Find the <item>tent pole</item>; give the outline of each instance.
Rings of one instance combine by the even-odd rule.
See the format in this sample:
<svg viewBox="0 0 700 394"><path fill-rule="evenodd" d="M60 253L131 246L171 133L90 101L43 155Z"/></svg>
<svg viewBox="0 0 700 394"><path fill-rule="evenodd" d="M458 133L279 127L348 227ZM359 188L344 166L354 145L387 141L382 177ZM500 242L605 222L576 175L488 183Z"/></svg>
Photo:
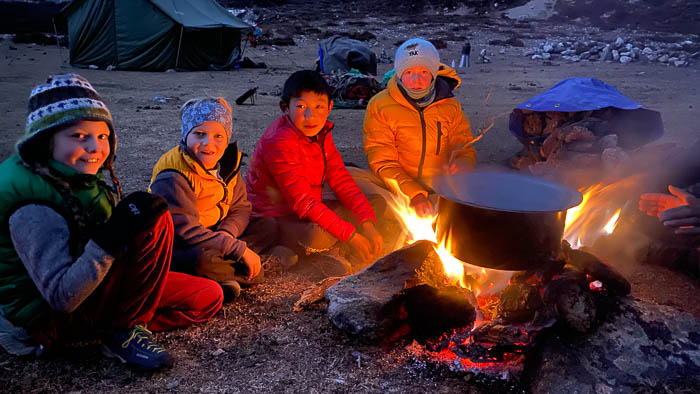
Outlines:
<svg viewBox="0 0 700 394"><path fill-rule="evenodd" d="M176 56L175 70L176 69L178 68L180 51L181 47L182 37L183 35L184 25L181 25L181 30L178 44L178 48Z"/></svg>
<svg viewBox="0 0 700 394"><path fill-rule="evenodd" d="M57 29L54 18L52 18L52 22L55 34L56 41L59 53L59 55L61 59L61 65L65 64L64 63L64 59L62 55L62 51L59 40L58 36Z"/></svg>

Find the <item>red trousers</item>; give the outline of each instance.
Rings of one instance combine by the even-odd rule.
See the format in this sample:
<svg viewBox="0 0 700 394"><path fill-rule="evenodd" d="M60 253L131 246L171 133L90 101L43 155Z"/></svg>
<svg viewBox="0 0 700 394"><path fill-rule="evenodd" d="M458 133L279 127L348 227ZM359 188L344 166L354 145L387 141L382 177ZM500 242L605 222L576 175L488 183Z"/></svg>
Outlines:
<svg viewBox="0 0 700 394"><path fill-rule="evenodd" d="M117 258L100 285L76 310L69 314L54 312L48 325L30 330L30 334L40 343L48 347L57 340L72 339L94 336L96 330L127 329L136 324L143 324L155 332L207 321L221 308L223 300L222 288L215 282L207 279L169 271L173 241L173 223L170 214L165 212L152 227L134 237L126 246L125 254Z"/></svg>

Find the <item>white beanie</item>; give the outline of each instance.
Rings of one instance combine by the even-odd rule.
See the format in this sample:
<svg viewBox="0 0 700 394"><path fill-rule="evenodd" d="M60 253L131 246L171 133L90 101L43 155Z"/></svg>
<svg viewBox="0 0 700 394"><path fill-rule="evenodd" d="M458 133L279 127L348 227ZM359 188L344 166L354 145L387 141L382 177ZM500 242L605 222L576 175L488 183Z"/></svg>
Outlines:
<svg viewBox="0 0 700 394"><path fill-rule="evenodd" d="M414 66L421 66L427 68L435 79L437 76L440 64L439 53L433 44L421 38L412 38L403 43L396 51L394 63L394 68L396 71L397 78L400 78L405 70Z"/></svg>

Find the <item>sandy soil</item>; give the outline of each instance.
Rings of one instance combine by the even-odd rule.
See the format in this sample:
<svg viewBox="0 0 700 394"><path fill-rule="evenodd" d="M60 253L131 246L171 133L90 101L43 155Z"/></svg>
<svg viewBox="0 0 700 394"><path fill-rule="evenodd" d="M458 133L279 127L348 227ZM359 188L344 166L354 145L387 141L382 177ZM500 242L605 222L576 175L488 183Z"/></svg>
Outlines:
<svg viewBox="0 0 700 394"><path fill-rule="evenodd" d="M369 27L367 17L349 11L345 19L335 16L332 23L320 23L321 33L306 35L295 33L296 47L248 47L244 55L267 64L268 69L222 72L158 73L74 70L60 61L68 55L65 49L0 41L0 161L11 155L14 142L23 132L29 91L51 73L76 71L88 78L103 96L113 114L119 139L117 170L126 191L146 190L156 158L179 141L178 107L188 98L203 95L221 95L231 102L250 87L260 87L255 105L234 106L234 137L243 151L251 153L260 134L280 114L277 93L290 72L313 66L317 48L317 35L329 31L369 30L378 37L375 49L393 55L396 43L415 35L444 38L448 46L440 51L443 61L458 60L462 39L470 39L475 55L483 47L494 53L491 64L475 64L461 75L463 82L456 94L475 128L494 115L510 112L517 104L568 77L585 76L599 78L617 87L622 93L662 113L666 131L665 140L684 142L698 137L700 114L700 66L695 62L685 69L653 64L568 63L556 61L549 66L522 56L522 48L487 46L488 41L518 35L529 46L539 39L573 36L614 39L616 35L650 34L626 31L602 31L545 23L517 24L496 18L426 16L414 25L395 17L376 17ZM47 360L23 360L0 353L0 383L6 392L434 392L440 393L526 391L522 386L474 384L477 379L430 367L411 359L402 342L388 347L363 344L335 329L322 311L292 312L292 305L313 280L286 273L244 293L240 299L224 307L211 323L156 336L180 360L174 368L153 374L138 374L102 358L96 345L80 345ZM638 266L629 274L635 296L687 310L700 319L700 287L695 279L660 267ZM363 110L334 110L329 119L335 122L334 139L345 160L367 167L361 141ZM502 166L521 146L509 133L506 116L497 119L494 129L476 144L479 165ZM153 96L169 97L166 103L153 102ZM380 76L392 66L388 64L379 65ZM492 88L493 92L487 106L483 101ZM665 33L671 40L683 37Z"/></svg>

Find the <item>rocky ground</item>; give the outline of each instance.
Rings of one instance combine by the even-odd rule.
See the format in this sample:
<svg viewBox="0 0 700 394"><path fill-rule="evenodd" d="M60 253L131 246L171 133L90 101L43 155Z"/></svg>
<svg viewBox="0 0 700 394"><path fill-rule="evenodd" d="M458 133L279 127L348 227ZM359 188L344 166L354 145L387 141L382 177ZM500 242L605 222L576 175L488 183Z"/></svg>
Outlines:
<svg viewBox="0 0 700 394"><path fill-rule="evenodd" d="M460 70L463 85L455 91L475 130L491 116L509 113L517 104L569 77L584 76L596 77L616 87L624 94L663 114L666 133L662 140L682 145L698 137L700 61L697 57L700 30L644 30L653 26L628 26L623 20L616 29L583 17L572 22L504 19L490 5L473 12L461 6L436 9L380 8L388 2L346 3L323 2L313 7L307 1L249 7L244 15L263 27L267 44L245 49L245 56L267 63L268 69L224 72L154 73L71 69L64 61L68 50L49 46L15 43L10 36L0 41L0 160L11 154L14 142L22 133L29 91L50 73L76 71L88 78L98 89L112 111L119 139L117 171L127 192L146 189L155 160L179 140L178 109L187 98L203 95L221 95L231 102L250 87L259 87L256 105L234 106L234 137L248 154L263 131L279 114L277 95L286 77L293 71L313 67L317 52L317 40L333 34L344 34L365 40L377 53L392 57L397 44L412 36L433 38L445 63L458 62L463 41L472 43L472 67ZM385 346L364 344L335 329L323 310L292 312L293 303L316 280L293 274L272 275L267 283L245 292L241 298L228 305L208 324L156 336L179 360L174 368L153 374L138 374L103 358L94 344L79 344L47 360L21 360L0 352L0 382L6 392L438 392L528 392L529 384L483 382L480 378L431 367L411 357L403 342ZM695 278L664 267L634 264L624 266L635 297L685 310L700 318L700 286ZM361 143L362 110L334 110L329 119L336 123L333 137L345 161L367 166ZM497 118L494 129L476 144L479 165L501 167L522 147L508 131L507 115ZM384 62L379 67L380 76L392 66Z"/></svg>

